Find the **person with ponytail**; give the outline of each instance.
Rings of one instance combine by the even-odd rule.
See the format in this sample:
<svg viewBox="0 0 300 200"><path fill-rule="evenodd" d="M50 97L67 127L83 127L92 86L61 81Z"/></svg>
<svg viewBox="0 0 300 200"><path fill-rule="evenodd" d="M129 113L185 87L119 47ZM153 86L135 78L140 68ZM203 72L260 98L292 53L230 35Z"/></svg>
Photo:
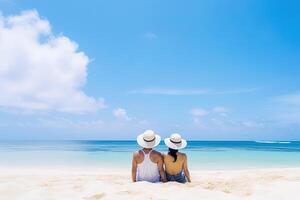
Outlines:
<svg viewBox="0 0 300 200"><path fill-rule="evenodd" d="M188 168L187 162L187 158L186 154L178 152L180 151L178 150L185 148L187 144L186 140L182 139L180 135L176 133L174 134L164 140L165 144L169 149L167 154L163 155L165 168L166 176L167 180L170 181L175 181L180 183L191 182L190 174Z"/></svg>

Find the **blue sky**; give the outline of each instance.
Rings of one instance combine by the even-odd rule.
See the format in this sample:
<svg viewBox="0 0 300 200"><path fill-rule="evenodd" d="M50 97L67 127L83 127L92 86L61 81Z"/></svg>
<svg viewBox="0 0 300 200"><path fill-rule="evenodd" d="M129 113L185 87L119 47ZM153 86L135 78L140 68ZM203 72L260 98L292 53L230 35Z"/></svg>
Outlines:
<svg viewBox="0 0 300 200"><path fill-rule="evenodd" d="M0 139L133 139L146 129L153 129L163 136L178 132L188 139L215 140L300 140L300 128L300 4L296 1L216 1L212 0L200 1L107 1L75 1L71 3L66 1L0 0L0 8L2 15L0 22L0 68L0 87L2 91L0 102Z"/></svg>

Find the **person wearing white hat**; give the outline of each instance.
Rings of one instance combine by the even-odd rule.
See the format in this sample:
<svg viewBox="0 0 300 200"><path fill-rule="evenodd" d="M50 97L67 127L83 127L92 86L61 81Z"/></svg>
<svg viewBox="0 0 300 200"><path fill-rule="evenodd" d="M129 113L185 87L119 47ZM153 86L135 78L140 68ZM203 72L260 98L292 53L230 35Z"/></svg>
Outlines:
<svg viewBox="0 0 300 200"><path fill-rule="evenodd" d="M142 134L140 134L137 138L137 142L143 149L140 150L134 153L132 161L132 180L133 182L140 181L157 182L161 181L166 182L165 171L164 173L163 162L162 154L152 149L158 145L160 144L161 138L160 136L154 133L155 132L151 130L147 130Z"/></svg>
<svg viewBox="0 0 300 200"><path fill-rule="evenodd" d="M169 148L169 150L167 154L163 155L167 180L170 181L174 181L182 183L185 183L186 181L191 182L190 174L188 168L187 162L187 158L186 154L182 153L181 154L178 150L185 148L187 145L187 141L182 138L180 134L176 133L175 133L170 136L170 137L165 139L164 141L165 145Z"/></svg>

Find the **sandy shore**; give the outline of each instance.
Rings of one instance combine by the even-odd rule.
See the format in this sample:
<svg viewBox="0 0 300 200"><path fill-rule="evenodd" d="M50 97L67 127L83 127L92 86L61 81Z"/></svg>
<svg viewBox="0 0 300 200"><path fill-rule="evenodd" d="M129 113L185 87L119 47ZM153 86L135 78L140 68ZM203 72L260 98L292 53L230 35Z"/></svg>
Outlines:
<svg viewBox="0 0 300 200"><path fill-rule="evenodd" d="M193 183L186 184L168 183L162 183L154 184L143 182L135 183L131 183L129 171L123 169L119 170L107 169L82 169L56 168L51 169L39 168L0 168L0 200L53 200L51 199L75 200L79 199L86 200L109 199L138 199L170 199L174 200L181 199L229 200L241 200L245 199L266 200L277 200L294 199L300 195L300 168L294 169L273 169L222 171L192 171Z"/></svg>

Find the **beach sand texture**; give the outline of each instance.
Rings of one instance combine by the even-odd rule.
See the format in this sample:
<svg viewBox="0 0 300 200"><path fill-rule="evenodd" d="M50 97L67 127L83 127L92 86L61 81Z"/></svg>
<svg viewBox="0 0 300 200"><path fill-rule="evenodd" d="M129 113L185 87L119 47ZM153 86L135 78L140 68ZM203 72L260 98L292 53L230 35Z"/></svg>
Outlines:
<svg viewBox="0 0 300 200"><path fill-rule="evenodd" d="M130 180L130 173L124 170L96 169L73 169L63 168L51 169L39 168L37 169L31 168L25 169L1 169L0 180L0 200L50 200L54 199L73 200L126 199L130 200L151 199L169 200L186 199L227 200L241 200L245 199L254 200L278 200L295 199L296 196L300 196L300 168L294 169L269 169L213 171L192 171L193 182L188 184L168 183L159 183L155 184L144 182L132 183Z"/></svg>

